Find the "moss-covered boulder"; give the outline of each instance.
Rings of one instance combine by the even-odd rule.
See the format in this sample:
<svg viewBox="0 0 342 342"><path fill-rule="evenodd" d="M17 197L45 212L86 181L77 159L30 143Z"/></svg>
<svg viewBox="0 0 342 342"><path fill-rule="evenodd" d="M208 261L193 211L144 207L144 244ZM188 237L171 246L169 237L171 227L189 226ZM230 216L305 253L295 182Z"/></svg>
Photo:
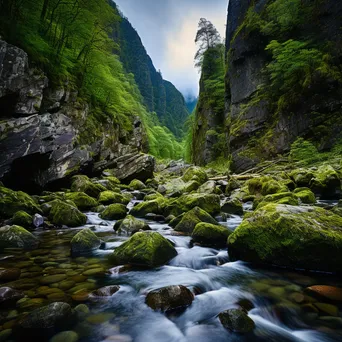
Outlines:
<svg viewBox="0 0 342 342"><path fill-rule="evenodd" d="M290 174L290 177L293 179L297 186L298 187L309 187L312 179L314 176L313 170L300 168L301 169L297 169L293 170Z"/></svg>
<svg viewBox="0 0 342 342"><path fill-rule="evenodd" d="M55 200L47 204L51 206L49 213L49 219L54 225L61 226L65 225L69 227L78 227L86 224L87 216L80 211L75 207L67 203L63 202L59 200Z"/></svg>
<svg viewBox="0 0 342 342"><path fill-rule="evenodd" d="M173 285L162 288L149 292L145 299L146 304L154 310L158 311L167 312L176 310L183 309L191 305L191 304L194 299L194 295L189 289L184 286Z"/></svg>
<svg viewBox="0 0 342 342"><path fill-rule="evenodd" d="M216 185L215 181L207 181L207 182L203 184L199 187L197 191L200 193L213 194L222 194L222 192L218 186Z"/></svg>
<svg viewBox="0 0 342 342"><path fill-rule="evenodd" d="M308 188L298 188L294 190L294 194L302 203L307 204L312 204L316 203L316 198L314 193Z"/></svg>
<svg viewBox="0 0 342 342"><path fill-rule="evenodd" d="M110 204L104 211L103 210L99 216L103 219L108 220L119 220L125 218L126 214L127 216L127 211L128 211L125 205L121 204Z"/></svg>
<svg viewBox="0 0 342 342"><path fill-rule="evenodd" d="M11 218L16 212L20 211L24 211L29 214L33 215L36 213L42 213L41 210L37 204L32 198L32 197L25 193L20 191L14 191L5 187L0 186L0 217L5 218Z"/></svg>
<svg viewBox="0 0 342 342"><path fill-rule="evenodd" d="M98 200L100 204L108 205L111 204L117 204L115 203L127 205L128 204L130 200L126 197L119 193L118 193L111 191L105 191L100 193Z"/></svg>
<svg viewBox="0 0 342 342"><path fill-rule="evenodd" d="M227 246L227 239L231 233L228 229L222 226L208 223L198 223L194 229L192 233L192 237L193 241L199 243L203 246L215 247L222 248Z"/></svg>
<svg viewBox="0 0 342 342"><path fill-rule="evenodd" d="M326 198L328 199L336 197L341 191L341 182L338 174L336 170L332 166L328 165L321 165L315 173L313 178L310 183L310 187L315 193L319 193L321 196L321 198Z"/></svg>
<svg viewBox="0 0 342 342"><path fill-rule="evenodd" d="M193 194L183 195L169 205L165 210L167 215L172 214L177 216L184 212L188 211L196 207L199 207L204 210L208 213L214 215L220 212L220 197L217 195L209 194L191 193Z"/></svg>
<svg viewBox="0 0 342 342"><path fill-rule="evenodd" d="M219 314L219 318L222 324L226 329L237 333L244 334L249 333L253 331L255 327L255 323L254 322L243 310L239 309L229 309Z"/></svg>
<svg viewBox="0 0 342 342"><path fill-rule="evenodd" d="M93 231L88 228L85 228L80 231L72 238L71 243L71 252L73 255L76 254L88 253L95 249L99 248L101 245L101 241L96 235Z"/></svg>
<svg viewBox="0 0 342 342"><path fill-rule="evenodd" d="M205 183L208 179L208 177L205 171L199 167L193 166L189 168L188 168L184 174L182 178L184 182L188 182L192 180L196 180L197 181L201 184Z"/></svg>
<svg viewBox="0 0 342 342"><path fill-rule="evenodd" d="M337 271L342 271L342 218L322 208L293 206L271 203L257 210L246 218L228 239L228 249L230 257L234 260L240 259L251 262L271 264L293 268L300 268L308 270L315 270L332 272Z"/></svg>
<svg viewBox="0 0 342 342"><path fill-rule="evenodd" d="M28 231L22 227L15 225L11 226L4 226L0 228L0 250L3 250L5 248L21 248L30 250L36 248L39 244L38 239Z"/></svg>
<svg viewBox="0 0 342 342"><path fill-rule="evenodd" d="M182 232L184 233L191 234L198 223L203 222L214 224L218 224L218 223L212 216L202 209L198 207L195 207L189 211L184 214L181 215L176 218L171 225L172 226L174 225L176 231Z"/></svg>
<svg viewBox="0 0 342 342"><path fill-rule="evenodd" d="M86 211L96 207L98 206L98 202L92 197L83 192L70 192L65 195L67 200L71 200L76 205L78 209L82 211Z"/></svg>
<svg viewBox="0 0 342 342"><path fill-rule="evenodd" d="M136 217L146 217L147 214L153 213L159 215L163 215L164 211L165 206L166 207L167 203L167 199L161 196L159 196L155 198L157 199L142 202L135 206L131 209L130 214Z"/></svg>
<svg viewBox="0 0 342 342"><path fill-rule="evenodd" d="M232 191L236 190L241 188L241 184L236 178L232 177L229 180L227 185L225 191L226 194L230 195Z"/></svg>
<svg viewBox="0 0 342 342"><path fill-rule="evenodd" d="M92 183L90 179L87 176L83 175L79 175L72 177L71 191L76 192L83 192L92 197L97 198L101 192L108 190L101 184L96 184Z"/></svg>
<svg viewBox="0 0 342 342"><path fill-rule="evenodd" d="M128 215L125 219L117 221L114 226L114 230L120 235L125 235L130 236L140 231L141 230L145 231L147 230L151 230L150 226L144 221L136 219L136 218L130 215Z"/></svg>
<svg viewBox="0 0 342 342"><path fill-rule="evenodd" d="M258 197L253 203L253 208L260 208L270 203L285 204L296 206L299 205L298 197L294 194L290 192L282 192L276 194L268 195L263 198L258 199Z"/></svg>
<svg viewBox="0 0 342 342"><path fill-rule="evenodd" d="M271 194L273 194L283 192L287 192L288 190L287 186L269 176L262 176L264 177L259 177L251 179L246 183L250 195L256 195L260 194L264 196Z"/></svg>
<svg viewBox="0 0 342 342"><path fill-rule="evenodd" d="M24 211L19 211L15 213L12 219L12 223L13 225L17 225L26 228L31 228L33 224L33 217Z"/></svg>
<svg viewBox="0 0 342 342"><path fill-rule="evenodd" d="M221 208L221 211L228 214L235 215L243 215L243 208L242 204L238 198L231 198L233 199L226 200L223 204Z"/></svg>
<svg viewBox="0 0 342 342"><path fill-rule="evenodd" d="M177 251L170 242L160 234L156 232L138 232L131 237L130 239L114 250L113 254L110 257L110 261L115 265L119 265L128 264L153 268L166 264L166 263L177 255Z"/></svg>
<svg viewBox="0 0 342 342"><path fill-rule="evenodd" d="M200 183L196 180L192 180L186 183L185 184L183 190L183 192L189 192L187 193L194 191L195 191L200 187Z"/></svg>
<svg viewBox="0 0 342 342"><path fill-rule="evenodd" d="M129 187L130 188L134 190L142 190L146 188L146 186L142 181L135 179L130 182Z"/></svg>

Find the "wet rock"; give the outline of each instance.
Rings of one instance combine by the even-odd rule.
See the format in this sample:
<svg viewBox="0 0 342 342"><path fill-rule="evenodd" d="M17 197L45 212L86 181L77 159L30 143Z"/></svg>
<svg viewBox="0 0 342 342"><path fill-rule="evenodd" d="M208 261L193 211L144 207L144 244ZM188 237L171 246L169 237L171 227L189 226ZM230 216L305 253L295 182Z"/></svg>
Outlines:
<svg viewBox="0 0 342 342"><path fill-rule="evenodd" d="M134 190L142 190L146 188L146 185L142 182L139 180L135 179L130 182L129 187L130 188Z"/></svg>
<svg viewBox="0 0 342 342"><path fill-rule="evenodd" d="M145 217L148 221L149 220L157 222L165 222L166 219L165 218L163 215L159 215L152 213L150 213L145 216Z"/></svg>
<svg viewBox="0 0 342 342"><path fill-rule="evenodd" d="M43 277L40 279L40 283L44 285L47 285L60 282L66 279L68 277L64 274L55 274L57 275L52 275Z"/></svg>
<svg viewBox="0 0 342 342"><path fill-rule="evenodd" d="M321 165L318 169L314 174L314 178L311 179L310 183L310 187L315 193L319 193L321 196L321 198L327 198L325 199L335 198L341 191L341 183L340 178L336 170L332 166L328 165Z"/></svg>
<svg viewBox="0 0 342 342"><path fill-rule="evenodd" d="M241 202L236 198L232 198L234 199L226 200L221 208L221 211L228 214L237 215L243 215L243 207Z"/></svg>
<svg viewBox="0 0 342 342"><path fill-rule="evenodd" d="M339 315L339 310L337 306L331 304L323 303L314 303L313 305L322 313L331 316L338 317Z"/></svg>
<svg viewBox="0 0 342 342"><path fill-rule="evenodd" d="M193 166L189 168L188 168L184 174L182 178L184 182L188 182L192 180L194 180L198 181L201 184L205 183L208 179L208 177L205 171L200 168L200 167ZM198 177L195 179L194 178L194 177Z"/></svg>
<svg viewBox="0 0 342 342"><path fill-rule="evenodd" d="M317 296L320 298L324 298L329 300L334 301L342 302L342 288L334 287L335 286L319 285L314 285L316 286L311 286L307 288L306 287L306 292L311 295Z"/></svg>
<svg viewBox="0 0 342 342"><path fill-rule="evenodd" d="M197 191L200 193L213 194L222 194L222 192L218 186L217 187L215 181L208 181L200 186Z"/></svg>
<svg viewBox="0 0 342 342"><path fill-rule="evenodd" d="M91 324L98 325L110 321L115 315L116 314L105 312L101 313L100 313L89 316L86 319L87 322Z"/></svg>
<svg viewBox="0 0 342 342"><path fill-rule="evenodd" d="M56 200L49 202L51 209L49 215L49 220L56 225L61 226L65 225L69 227L78 227L86 224L87 220L87 216L81 212L75 207L60 200Z"/></svg>
<svg viewBox="0 0 342 342"><path fill-rule="evenodd" d="M72 180L71 191L76 192L82 192L94 198L98 198L99 194L103 191L104 191L108 190L103 186L99 184L95 184L91 182L91 181L87 176L83 175L77 175L72 178Z"/></svg>
<svg viewBox="0 0 342 342"><path fill-rule="evenodd" d="M189 289L184 286L180 285L179 286L173 285L175 286L169 286L162 288L149 292L145 300L146 304L154 310L159 310L164 312L171 311L179 309L183 309L187 307L191 304L194 299L194 295Z"/></svg>
<svg viewBox="0 0 342 342"><path fill-rule="evenodd" d="M179 216L173 221L172 221L170 225L175 227L174 230L190 234L192 233L196 225L201 222L204 222L212 224L218 224L218 222L210 215L205 211L199 207L195 207L186 213Z"/></svg>
<svg viewBox="0 0 342 342"><path fill-rule="evenodd" d="M78 334L76 332L72 331L64 331L55 335L51 338L50 342L77 342L79 338Z"/></svg>
<svg viewBox="0 0 342 342"><path fill-rule="evenodd" d="M78 316L78 317L83 318L87 315L88 315L90 311L87 305L83 304L80 304L78 305L73 309L77 312Z"/></svg>
<svg viewBox="0 0 342 342"><path fill-rule="evenodd" d="M119 220L125 218L126 214L127 216L127 211L128 211L125 205L121 204L111 204L99 215L102 219L107 220Z"/></svg>
<svg viewBox="0 0 342 342"><path fill-rule="evenodd" d="M307 204L315 204L316 202L316 198L314 193L308 188L298 188L294 190L294 193L297 198L301 200L302 203Z"/></svg>
<svg viewBox="0 0 342 342"><path fill-rule="evenodd" d="M61 302L56 302L34 310L17 322L14 331L16 338L28 340L31 338L40 339L45 339L56 334L57 332L65 329L74 324L76 320L76 316L69 304Z"/></svg>
<svg viewBox="0 0 342 342"><path fill-rule="evenodd" d="M122 204L126 205L129 203L129 199L122 195L122 194L111 191L105 191L100 193L98 200L100 204L108 205L111 204Z"/></svg>
<svg viewBox="0 0 342 342"><path fill-rule="evenodd" d="M36 248L39 244L38 239L33 235L22 227L13 225L15 226L5 226L0 228L0 250L6 248L10 248L14 247L15 248L32 249Z"/></svg>
<svg viewBox="0 0 342 342"><path fill-rule="evenodd" d="M198 223L192 233L192 237L193 241L199 243L203 246L215 247L222 248L227 246L227 239L232 232L223 226L210 224L211 223Z"/></svg>
<svg viewBox="0 0 342 342"><path fill-rule="evenodd" d="M33 226L37 228L43 226L44 222L44 217L39 214L35 214L33 217Z"/></svg>
<svg viewBox="0 0 342 342"><path fill-rule="evenodd" d="M7 218L11 218L15 213L19 211L23 211L27 213L32 215L36 213L41 213L41 210L36 203L32 198L32 197L25 193L20 191L14 191L10 189L0 186L0 217Z"/></svg>
<svg viewBox="0 0 342 342"><path fill-rule="evenodd" d="M98 206L98 202L92 197L83 192L71 192L66 194L66 198L74 202L79 210L84 211L89 210L93 208Z"/></svg>
<svg viewBox="0 0 342 342"><path fill-rule="evenodd" d="M148 267L157 267L164 264L177 255L177 251L169 241L160 234L156 232L139 232L135 234L127 241L115 249L113 253L110 257L110 261L115 265L120 265L129 264Z"/></svg>
<svg viewBox="0 0 342 342"><path fill-rule="evenodd" d="M255 327L255 323L254 322L243 310L237 309L231 309L223 312L219 314L219 318L223 326L228 330L239 333L244 333L242 334L248 333L253 331Z"/></svg>
<svg viewBox="0 0 342 342"><path fill-rule="evenodd" d="M160 215L162 215L164 211L163 211L166 205L166 201L167 200L162 197L153 200L147 201L142 202L135 206L131 209L130 214L136 217L145 217L147 214L152 213Z"/></svg>
<svg viewBox="0 0 342 342"><path fill-rule="evenodd" d="M13 289L9 287L1 287L0 290L0 306L1 308L6 307L8 307L12 305L19 300L24 297L24 293L23 293L20 291Z"/></svg>
<svg viewBox="0 0 342 342"><path fill-rule="evenodd" d="M246 183L250 195L259 195L257 194L264 196L277 193L288 192L288 190L287 186L269 176L262 176L264 177L259 177L251 179Z"/></svg>
<svg viewBox="0 0 342 342"><path fill-rule="evenodd" d="M28 311L41 307L47 303L47 300L42 298L23 298L16 303L16 307L20 310L24 311Z"/></svg>
<svg viewBox="0 0 342 342"><path fill-rule="evenodd" d="M298 197L294 194L290 192L282 192L274 194L268 195L263 198L256 198L253 202L253 209L259 209L265 206L269 203L273 203L290 205L295 206L299 205Z"/></svg>
<svg viewBox="0 0 342 342"><path fill-rule="evenodd" d="M234 260L239 259L256 263L264 263L295 268L302 268L308 270L315 270L335 272L342 271L342 233L341 229L342 223L342 218L324 209L315 207L304 207L274 204L268 204L248 216L228 238L228 249L230 257Z"/></svg>
<svg viewBox="0 0 342 342"><path fill-rule="evenodd" d="M33 217L25 212L23 211L19 211L15 213L12 219L12 223L13 225L17 225L28 229L32 227Z"/></svg>
<svg viewBox="0 0 342 342"><path fill-rule="evenodd" d="M16 280L20 277L21 273L21 270L17 268L10 268L6 269L0 269L0 280L1 282L12 281Z"/></svg>
<svg viewBox="0 0 342 342"><path fill-rule="evenodd" d="M71 243L71 252L73 255L78 254L84 253L88 253L95 249L99 248L101 245L101 241L89 228L85 228L80 231L72 238Z"/></svg>
<svg viewBox="0 0 342 342"><path fill-rule="evenodd" d="M117 221L114 226L114 230L120 235L125 235L130 236L141 230L151 230L150 226L145 222L141 220L139 220L134 217L130 215L128 215L125 219Z"/></svg>
<svg viewBox="0 0 342 342"><path fill-rule="evenodd" d="M7 329L0 332L0 342L3 342L9 340L12 334L12 329Z"/></svg>
<svg viewBox="0 0 342 342"><path fill-rule="evenodd" d="M103 287L94 291L93 290L90 294L90 297L109 297L116 293L120 288L120 286L116 285L112 285L114 286L109 286Z"/></svg>

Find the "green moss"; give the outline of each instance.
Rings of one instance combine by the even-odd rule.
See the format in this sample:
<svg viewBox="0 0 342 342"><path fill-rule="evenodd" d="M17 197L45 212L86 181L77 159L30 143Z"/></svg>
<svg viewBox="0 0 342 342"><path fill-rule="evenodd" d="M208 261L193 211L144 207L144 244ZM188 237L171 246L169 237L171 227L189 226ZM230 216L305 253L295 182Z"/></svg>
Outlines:
<svg viewBox="0 0 342 342"><path fill-rule="evenodd" d="M192 180L194 176L196 176L198 177L198 181L202 184L206 182L208 179L208 177L204 170L203 170L199 167L191 166L193 167L188 168L182 178L184 182L188 182Z"/></svg>
<svg viewBox="0 0 342 342"><path fill-rule="evenodd" d="M138 232L131 237L130 239L114 250L114 252L110 257L110 261L115 265L131 264L133 265L149 267L157 267L164 264L177 255L177 252L170 242L160 234L156 232Z"/></svg>
<svg viewBox="0 0 342 342"><path fill-rule="evenodd" d="M130 215L127 215L125 219L117 221L114 226L114 230L120 235L125 235L129 236L132 235L141 230L152 230L149 226L145 221L139 220L134 217Z"/></svg>
<svg viewBox="0 0 342 342"><path fill-rule="evenodd" d="M184 192L190 192L195 191L200 187L200 183L196 180L192 180L192 181L187 182L184 187Z"/></svg>
<svg viewBox="0 0 342 342"><path fill-rule="evenodd" d="M135 179L130 182L129 187L134 190L142 190L146 188L146 185L142 182L139 180Z"/></svg>
<svg viewBox="0 0 342 342"><path fill-rule="evenodd" d="M247 187L248 185L249 194L254 195L260 194L264 196L281 192L287 192L288 188L283 184L268 176L262 176L264 177L254 178L246 182Z"/></svg>
<svg viewBox="0 0 342 342"><path fill-rule="evenodd" d="M101 244L101 240L88 228L84 228L73 237L71 241L71 250L72 254L75 254L91 252L93 250L99 248Z"/></svg>
<svg viewBox="0 0 342 342"><path fill-rule="evenodd" d="M89 210L98 206L98 202L93 198L86 194L82 192L73 192L71 193L66 193L66 195L65 195L67 200L71 200L76 205L79 210L84 211Z"/></svg>
<svg viewBox="0 0 342 342"><path fill-rule="evenodd" d="M294 194L290 192L284 192L275 194L272 195L268 195L260 200L253 203L253 208L256 204L257 209L261 208L266 205L270 203L285 204L295 206L299 205L298 197Z"/></svg>
<svg viewBox="0 0 342 342"><path fill-rule="evenodd" d="M336 196L340 192L341 188L341 183L339 175L333 167L329 165L321 165L318 169L314 174L314 178L310 182L310 188L315 192L319 193L324 197L328 198Z"/></svg>
<svg viewBox="0 0 342 342"><path fill-rule="evenodd" d="M38 239L24 228L16 225L11 226L5 226L0 228L0 250L3 250L5 248L15 248L32 249L37 247L39 243Z"/></svg>
<svg viewBox="0 0 342 342"><path fill-rule="evenodd" d="M130 214L137 217L144 217L148 214L151 213L163 215L165 207L166 207L168 201L163 197L162 197L155 198L157 199L142 202L135 206L131 209Z"/></svg>
<svg viewBox="0 0 342 342"><path fill-rule="evenodd" d="M102 191L106 191L107 189L103 186L99 184L96 184L92 183L88 177L84 175L78 175L73 177L72 176L72 180L71 191L76 192L83 192L92 197L97 198Z"/></svg>
<svg viewBox="0 0 342 342"><path fill-rule="evenodd" d="M49 218L53 224L60 226L65 225L71 227L78 227L86 224L87 216L81 212L75 207L67 203L63 202L59 200L55 200L48 203L51 207L49 214Z"/></svg>
<svg viewBox="0 0 342 342"><path fill-rule="evenodd" d="M243 208L242 204L238 198L233 198L231 199L226 201L221 208L221 210L222 212L234 215L242 215L243 213Z"/></svg>
<svg viewBox="0 0 342 342"><path fill-rule="evenodd" d="M192 233L192 239L197 242L204 246L225 247L227 244L227 239L231 233L228 229L222 226L208 223L198 223L194 229Z"/></svg>
<svg viewBox="0 0 342 342"><path fill-rule="evenodd" d="M0 216L6 218L11 218L16 212L20 211L24 211L27 213L32 215L36 213L42 213L41 210L35 201L27 194L23 192L19 191L14 191L10 189L0 186Z"/></svg>
<svg viewBox="0 0 342 342"><path fill-rule="evenodd" d="M312 204L316 203L316 198L314 193L308 188L298 188L294 190L294 193L297 198L301 200L302 203L308 204Z"/></svg>
<svg viewBox="0 0 342 342"><path fill-rule="evenodd" d="M174 229L181 232L191 234L197 224L201 222L205 222L216 225L218 224L217 222L212 216L202 209L198 207L195 207L186 213L181 215L176 218L172 224L172 226L177 222Z"/></svg>
<svg viewBox="0 0 342 342"><path fill-rule="evenodd" d="M126 216L127 212L127 209L125 205L121 204L110 204L104 211L103 210L99 216L103 219L108 220L118 220L122 219Z"/></svg>
<svg viewBox="0 0 342 342"><path fill-rule="evenodd" d="M231 259L240 259L251 262L272 264L309 270L332 271L342 271L342 218L321 208L311 207L301 207L273 204L268 204L247 217L228 239L228 249Z"/></svg>
<svg viewBox="0 0 342 342"><path fill-rule="evenodd" d="M15 213L12 219L12 224L24 227L24 228L28 228L32 227L33 219L33 217L25 212L26 211L19 211Z"/></svg>
<svg viewBox="0 0 342 342"><path fill-rule="evenodd" d="M104 204L105 205L118 203L119 204L123 204L127 205L129 202L131 200L127 198L119 193L116 193L112 191L105 191L100 193L98 200L100 204Z"/></svg>

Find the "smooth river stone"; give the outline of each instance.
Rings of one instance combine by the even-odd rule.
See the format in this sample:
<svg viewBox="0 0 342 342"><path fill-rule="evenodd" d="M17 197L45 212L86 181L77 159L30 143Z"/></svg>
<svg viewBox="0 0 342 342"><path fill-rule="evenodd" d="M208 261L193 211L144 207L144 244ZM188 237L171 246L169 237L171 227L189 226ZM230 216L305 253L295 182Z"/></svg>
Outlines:
<svg viewBox="0 0 342 342"><path fill-rule="evenodd" d="M66 279L68 277L64 274L55 274L57 275L52 275L44 277L40 279L40 283L45 285L46 284L51 284L55 283L60 282Z"/></svg>
<svg viewBox="0 0 342 342"><path fill-rule="evenodd" d="M104 270L101 268L93 268L95 269L90 269L82 273L85 277L86 276L103 275L104 274Z"/></svg>
<svg viewBox="0 0 342 342"><path fill-rule="evenodd" d="M10 268L6 269L0 269L0 280L1 282L12 281L16 280L20 277L21 273L21 270L17 268Z"/></svg>
<svg viewBox="0 0 342 342"><path fill-rule="evenodd" d="M314 286L308 287L306 290L308 293L317 295L321 297L323 297L329 300L342 302L342 288L334 287L335 286L320 285L316 285Z"/></svg>

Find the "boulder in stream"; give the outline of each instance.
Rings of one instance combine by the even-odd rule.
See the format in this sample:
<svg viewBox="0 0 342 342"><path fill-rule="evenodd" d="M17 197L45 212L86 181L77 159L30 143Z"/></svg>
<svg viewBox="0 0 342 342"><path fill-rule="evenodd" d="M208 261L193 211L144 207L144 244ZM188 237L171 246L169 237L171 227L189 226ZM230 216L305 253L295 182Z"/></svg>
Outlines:
<svg viewBox="0 0 342 342"><path fill-rule="evenodd" d="M222 248L227 247L227 239L232 232L225 227L208 223L198 223L192 233L192 237L193 241L199 243L203 246Z"/></svg>
<svg viewBox="0 0 342 342"><path fill-rule="evenodd" d="M254 330L255 326L254 322L243 310L239 309L229 309L219 314L219 318L223 326L228 330L239 333L244 333L242 334L248 333Z"/></svg>
<svg viewBox="0 0 342 342"><path fill-rule="evenodd" d="M125 205L121 204L110 204L105 210L101 212L100 217L105 220L119 220L124 218L127 214L127 209Z"/></svg>
<svg viewBox="0 0 342 342"><path fill-rule="evenodd" d="M0 250L3 250L5 248L21 248L30 250L36 248L39 244L38 239L28 231L22 227L14 225L12 226L5 226L0 228Z"/></svg>
<svg viewBox="0 0 342 342"><path fill-rule="evenodd" d="M141 230L151 230L150 226L144 221L136 219L136 218L130 215L128 215L125 219L117 221L114 226L114 230L120 235L125 235L130 236Z"/></svg>
<svg viewBox="0 0 342 342"><path fill-rule="evenodd" d="M101 241L92 230L88 228L84 228L73 237L71 241L71 251L72 255L77 254L88 253L95 249L99 248L101 245Z"/></svg>

